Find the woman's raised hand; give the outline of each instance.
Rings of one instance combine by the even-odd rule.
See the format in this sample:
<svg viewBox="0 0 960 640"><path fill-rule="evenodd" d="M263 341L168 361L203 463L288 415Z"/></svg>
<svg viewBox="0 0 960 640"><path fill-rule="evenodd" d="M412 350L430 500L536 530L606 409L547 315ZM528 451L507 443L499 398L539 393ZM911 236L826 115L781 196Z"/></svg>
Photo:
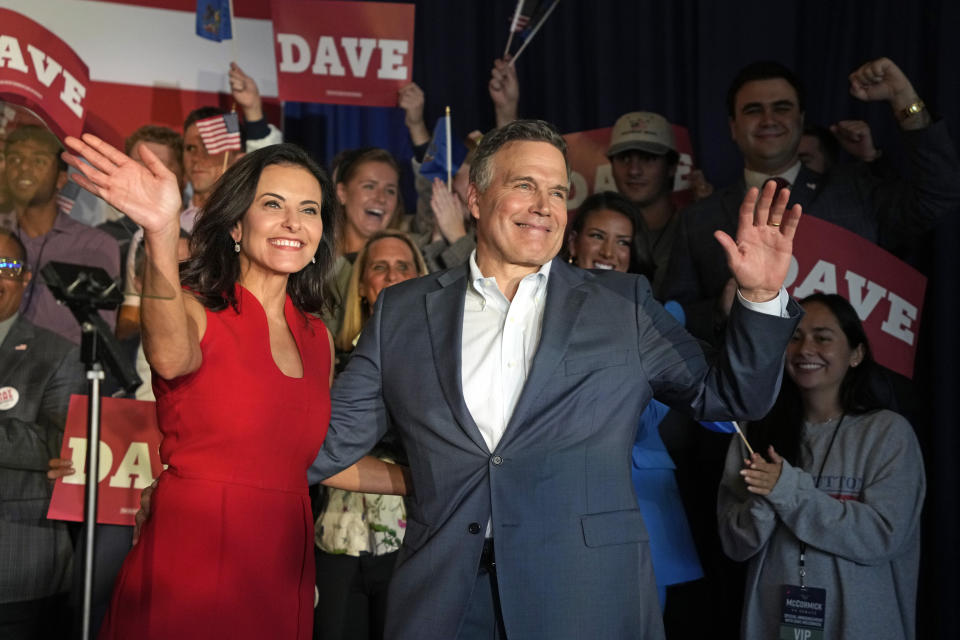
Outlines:
<svg viewBox="0 0 960 640"><path fill-rule="evenodd" d="M81 139L66 137L65 144L74 153L64 152L62 158L81 173L73 178L82 187L105 200L143 227L148 234L174 229L179 230L179 216L181 208L181 196L176 178L144 144L141 150L142 164L135 161L106 142L91 134L84 134ZM81 157L89 163L81 162Z"/></svg>

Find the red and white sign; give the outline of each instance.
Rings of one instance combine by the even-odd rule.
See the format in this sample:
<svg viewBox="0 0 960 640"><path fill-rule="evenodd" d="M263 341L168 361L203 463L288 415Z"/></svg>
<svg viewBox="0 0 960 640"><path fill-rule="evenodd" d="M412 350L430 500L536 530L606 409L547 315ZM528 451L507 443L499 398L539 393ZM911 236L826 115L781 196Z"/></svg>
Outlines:
<svg viewBox="0 0 960 640"><path fill-rule="evenodd" d="M411 81L414 39L414 4L335 1L274 0L272 6L279 98L283 100L370 106L396 106L398 89Z"/></svg>
<svg viewBox="0 0 960 640"><path fill-rule="evenodd" d="M916 345L927 280L922 274L871 242L838 226L812 216L804 216L798 228L794 243L794 254L785 284L788 293L799 299L815 292L837 293L848 299L862 320L877 362L886 367L909 378L913 376Z"/></svg>
<svg viewBox="0 0 960 640"><path fill-rule="evenodd" d="M79 136L83 130L86 113L85 103L89 82L88 68L76 53L56 35L24 15L7 9L0 9L0 98L9 102L27 107L38 113L60 139L68 135Z"/></svg>
<svg viewBox="0 0 960 640"><path fill-rule="evenodd" d="M155 403L125 399L103 398L101 406L101 432L99 470L98 476L99 494L97 509L97 522L103 524L133 525L142 489L150 485L162 470L159 452L161 437L157 424ZM58 520L83 521L83 516L86 475L88 397L75 395L71 399L65 430L61 457L72 460L75 474L58 479L55 484L47 517Z"/></svg>
<svg viewBox="0 0 960 640"><path fill-rule="evenodd" d="M258 83L268 121L280 124L282 108L276 98L276 68L269 0L234 0L234 40L217 43L195 35L197 0L41 0L1 0L0 4L42 25L71 47L89 68L90 79L83 105L86 115L84 130L94 133L122 149L125 138L137 128L148 123L165 125L179 131L187 114L199 106L214 105L229 111L233 103L228 82L229 65L233 59ZM0 18L0 34L6 31L6 21ZM24 51L25 61L30 62L29 52Z"/></svg>
<svg viewBox="0 0 960 640"><path fill-rule="evenodd" d="M563 135L568 147L568 157L571 168L571 189L568 199L568 211L573 213L588 196L601 191L618 191L613 179L611 165L606 153L610 143L612 127L608 127ZM674 200L678 210L692 201L688 176L694 168L692 145L688 131L684 126L672 125L679 156L679 160L674 183Z"/></svg>

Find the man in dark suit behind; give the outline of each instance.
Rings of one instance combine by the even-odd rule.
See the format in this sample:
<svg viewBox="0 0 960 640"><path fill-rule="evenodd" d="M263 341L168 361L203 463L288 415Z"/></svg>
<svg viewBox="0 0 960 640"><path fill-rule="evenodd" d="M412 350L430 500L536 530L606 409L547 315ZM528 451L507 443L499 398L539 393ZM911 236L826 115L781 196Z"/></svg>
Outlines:
<svg viewBox="0 0 960 640"><path fill-rule="evenodd" d="M797 77L788 69L775 62L755 62L741 70L731 84L726 100L731 135L744 156L744 177L684 210L667 269L663 298L676 300L684 306L689 331L698 337L716 343L722 338L722 330L734 292L723 252L711 237L717 228L730 233L736 228L738 208L746 189L774 178L791 187L791 203L800 203L806 212L849 230L895 253L906 251L947 212L960 205L960 161L944 121L935 121L905 74L890 59L882 58L864 64L849 75L851 95L862 101L886 101L900 125L908 166L909 181L891 181L878 178L864 163L838 164L824 175L802 166L798 153L804 124L804 93ZM841 141L855 157L865 157L855 146L871 144L867 135L854 140L841 136Z"/></svg>
<svg viewBox="0 0 960 640"><path fill-rule="evenodd" d="M25 248L14 235L0 229L0 637L7 639L55 638L62 630L64 597L70 583L72 555L72 545L65 523L45 519L53 485L47 479L48 460L59 455L70 394L83 392L83 376L77 348L64 338L34 325L17 312L31 273L26 270L27 258Z"/></svg>
<svg viewBox="0 0 960 640"><path fill-rule="evenodd" d="M630 451L641 411L653 395L696 416L723 419L764 415L778 390L784 348L800 315L782 289L801 208L785 211L786 191L773 207L774 188L767 188L757 205L756 189L745 198L736 242L722 235L742 295L732 315L726 352L711 355L653 300L646 278L619 273L581 270L555 259L563 241L568 185L565 143L554 127L542 121L515 121L484 136L471 167L468 207L477 221L477 248L467 265L396 285L382 293L349 364L332 391L333 414L327 438L309 475L312 482L343 469L368 452L392 422L400 433L410 461L413 495L409 498L407 529L388 596L387 638L544 638L662 638L663 630L646 533L631 484Z"/></svg>

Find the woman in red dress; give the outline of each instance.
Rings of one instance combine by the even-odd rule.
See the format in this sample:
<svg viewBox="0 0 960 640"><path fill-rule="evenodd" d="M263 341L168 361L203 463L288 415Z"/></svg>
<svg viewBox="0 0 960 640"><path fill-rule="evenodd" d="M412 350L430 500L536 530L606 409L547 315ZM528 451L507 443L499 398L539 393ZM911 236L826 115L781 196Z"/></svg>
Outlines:
<svg viewBox="0 0 960 640"><path fill-rule="evenodd" d="M76 181L142 225L149 264L144 277L142 312L144 349L153 370L159 422L162 433L161 458L168 466L152 495L152 514L119 576L100 638L310 638L312 625L313 587L312 521L305 474L322 443L330 414L331 344L328 332L317 316L325 303L323 283L332 260L332 186L323 171L298 147L284 143L246 155L224 174L197 222L191 242L191 257L180 272L176 250L181 202L176 179L152 154L144 152L142 166L89 133L82 140L67 138L67 146L91 164L65 153L66 160L83 174ZM371 458L327 481L333 487L384 493L403 492L400 471Z"/></svg>

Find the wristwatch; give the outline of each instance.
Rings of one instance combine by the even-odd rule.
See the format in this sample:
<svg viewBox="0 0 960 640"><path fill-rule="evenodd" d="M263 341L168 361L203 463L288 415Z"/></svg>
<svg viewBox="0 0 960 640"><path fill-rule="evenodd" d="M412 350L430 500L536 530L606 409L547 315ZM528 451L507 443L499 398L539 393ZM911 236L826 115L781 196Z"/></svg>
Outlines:
<svg viewBox="0 0 960 640"><path fill-rule="evenodd" d="M923 101L919 99L900 111L898 120L903 121L911 117L920 113L926 109L926 105Z"/></svg>

